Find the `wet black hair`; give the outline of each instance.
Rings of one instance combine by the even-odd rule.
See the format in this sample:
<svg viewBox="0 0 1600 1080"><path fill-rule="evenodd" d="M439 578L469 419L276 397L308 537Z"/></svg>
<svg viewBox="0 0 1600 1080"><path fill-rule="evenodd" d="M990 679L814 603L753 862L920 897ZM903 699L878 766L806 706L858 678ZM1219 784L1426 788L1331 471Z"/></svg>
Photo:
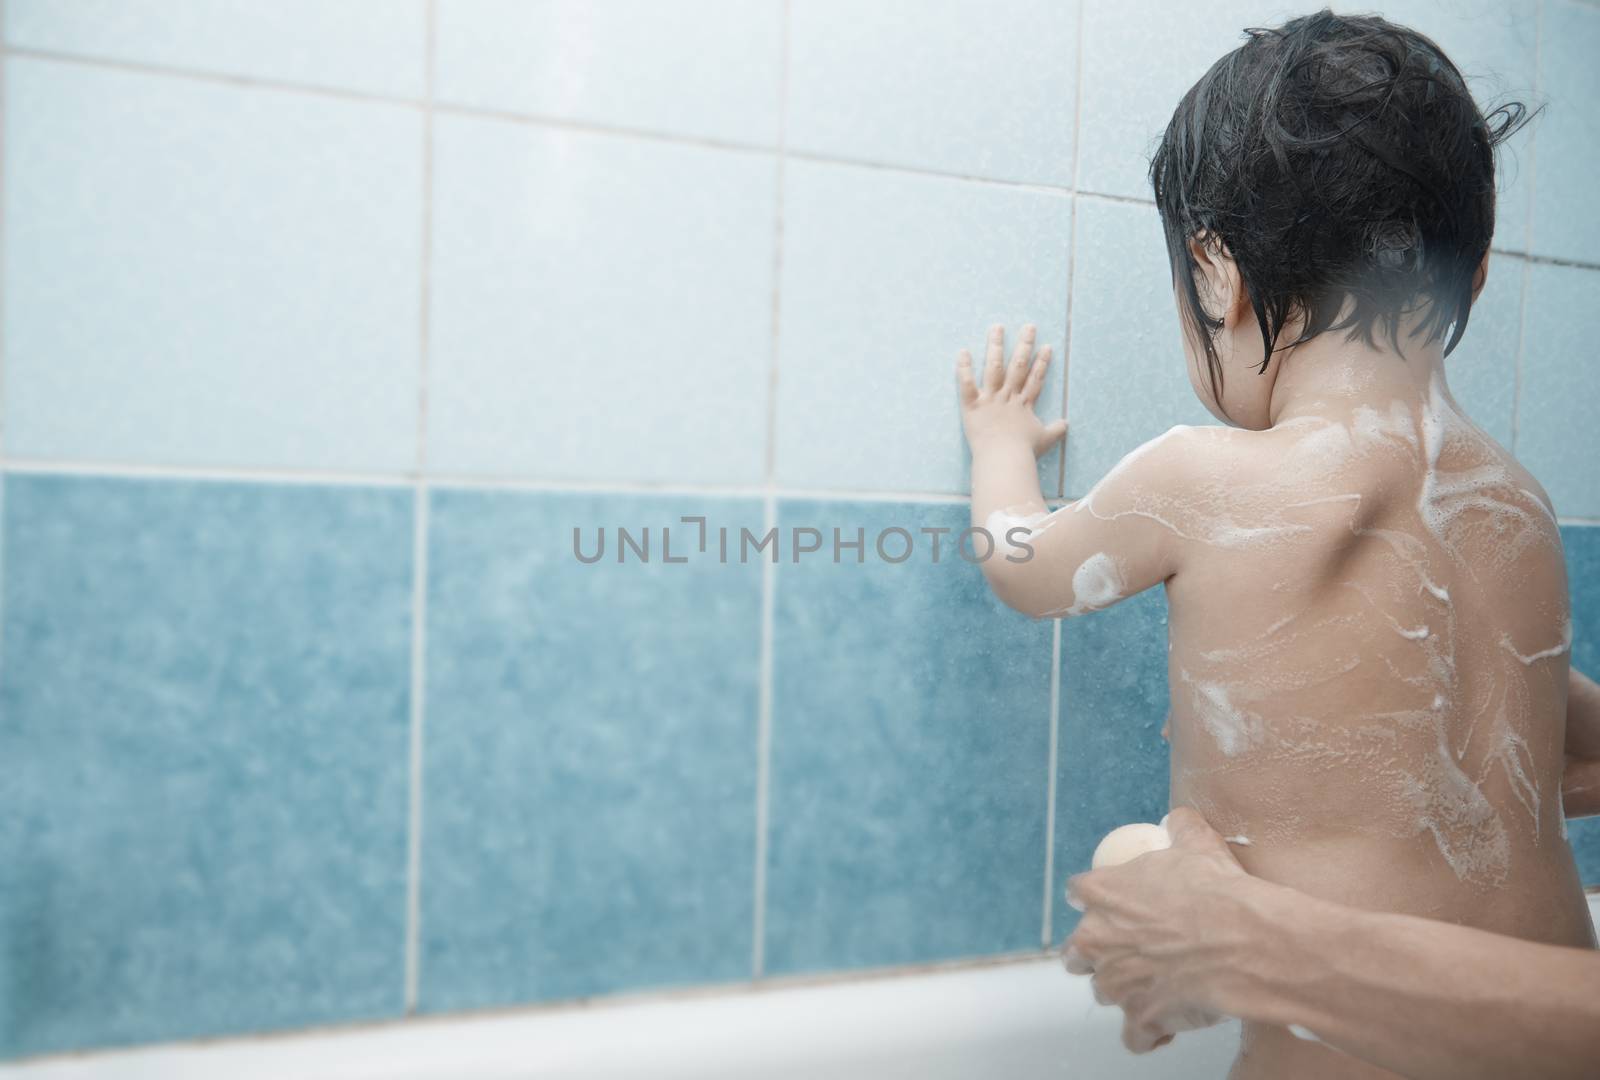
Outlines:
<svg viewBox="0 0 1600 1080"><path fill-rule="evenodd" d="M1484 116L1455 65L1429 37L1374 15L1337 15L1326 9L1271 29L1249 28L1244 43L1217 61L1178 104L1151 163L1150 174L1183 317L1204 348L1212 389L1220 401L1223 374L1212 336L1223 324L1201 306L1190 239L1232 255L1265 340L1264 373L1274 351L1300 344L1325 331L1345 330L1372 345L1375 326L1382 319L1398 352L1400 317L1429 303L1429 313L1415 330L1431 343L1454 328L1444 353L1454 350L1467 325L1476 271L1490 244L1495 219L1495 149L1533 116L1522 102L1502 102ZM1297 340L1278 345L1279 333L1293 316L1305 319ZM1354 311L1336 323L1340 310L1353 297Z"/></svg>

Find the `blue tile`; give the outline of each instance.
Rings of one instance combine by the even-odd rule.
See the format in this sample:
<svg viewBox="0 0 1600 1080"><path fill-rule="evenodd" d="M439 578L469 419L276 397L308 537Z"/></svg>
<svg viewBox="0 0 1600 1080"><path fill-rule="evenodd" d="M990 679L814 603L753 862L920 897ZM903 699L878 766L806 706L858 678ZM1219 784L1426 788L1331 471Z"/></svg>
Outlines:
<svg viewBox="0 0 1600 1080"><path fill-rule="evenodd" d="M460 117L436 119L428 451L430 468L446 473L534 475L556 479L747 483L763 477L771 355L775 160L765 155Z"/></svg>
<svg viewBox="0 0 1600 1080"><path fill-rule="evenodd" d="M1586 673L1600 673L1600 525L1566 525L1561 530L1566 556L1574 629L1571 665Z"/></svg>
<svg viewBox="0 0 1600 1080"><path fill-rule="evenodd" d="M1076 924L1078 913L1063 902L1066 879L1087 869L1095 847L1107 832L1125 823L1158 821L1168 812L1169 748L1161 733L1169 710L1167 659L1167 605L1163 589L1152 589L1109 609L1062 621L1061 723L1058 747L1053 904L1055 941L1061 940Z"/></svg>
<svg viewBox="0 0 1600 1080"><path fill-rule="evenodd" d="M6 64L5 250L6 448L15 457L199 465L390 469L409 468L415 460L420 324L421 118L415 110L15 58Z"/></svg>
<svg viewBox="0 0 1600 1080"><path fill-rule="evenodd" d="M1573 623L1572 666L1590 676L1600 675L1600 526L1564 526L1561 531L1566 554ZM1569 822L1569 834L1584 882L1592 886L1600 886L1600 816Z"/></svg>
<svg viewBox="0 0 1600 1080"><path fill-rule="evenodd" d="M70 4L45 0L9 0L5 7L5 36L9 46L396 96L419 97L424 92L425 0L280 0L268 5L246 0L186 0L178 5L164 0L74 0Z"/></svg>
<svg viewBox="0 0 1600 1080"><path fill-rule="evenodd" d="M801 151L990 178L1071 186L1075 108L1078 2L1057 0L941 0L897 0L865 4L849 0L808 0L791 8L787 146Z"/></svg>
<svg viewBox="0 0 1600 1080"><path fill-rule="evenodd" d="M8 773L0 845L0 1056L397 1016L403 1010L410 611L411 495L401 490L11 475L5 480L3 677L0 681L0 759L27 764Z"/></svg>
<svg viewBox="0 0 1600 1080"><path fill-rule="evenodd" d="M1450 389L1469 417L1505 447L1511 448L1520 338L1525 260L1514 255L1492 254L1487 282L1472 308L1466 330L1459 344L1444 363Z"/></svg>
<svg viewBox="0 0 1600 1080"><path fill-rule="evenodd" d="M1545 486L1560 516L1600 518L1600 425L1595 424L1592 405L1600 388L1600 377L1593 360L1593 344L1600 336L1600 270L1540 264L1530 266L1525 317L1526 321L1516 454Z"/></svg>
<svg viewBox="0 0 1600 1080"><path fill-rule="evenodd" d="M1081 198L1078 205L1068 404L1070 426L1066 451L1066 495L1081 496L1126 453L1176 424L1216 424L1194 393L1188 379L1171 276L1159 219L1154 207Z"/></svg>
<svg viewBox="0 0 1600 1080"><path fill-rule="evenodd" d="M927 492L965 492L967 473L954 381L954 357L966 346L981 363L988 324L1006 323L1009 343L1024 321L1037 323L1040 343L1054 345L1055 362L1038 410L1046 418L1061 415L1061 346L1065 327L1067 254L1072 220L1068 196L844 165L791 160L786 167L776 446L776 476L788 486ZM1041 463L1041 482L1047 495L1057 492L1059 458L1054 450Z"/></svg>
<svg viewBox="0 0 1600 1080"><path fill-rule="evenodd" d="M798 501L779 504L779 526L822 529L827 548L795 564L785 551L776 583L765 958L769 974L891 965L1038 947L1040 941L1049 728L1051 626L1010 612L990 595L978 569L952 554L950 539L968 524L965 508L951 505ZM883 529L904 528L918 545L911 559L896 565L878 560L871 547ZM849 539L864 529L869 563L831 562L833 528ZM936 566L924 528L949 528ZM903 541L890 534L885 549L898 556Z"/></svg>
<svg viewBox="0 0 1600 1080"><path fill-rule="evenodd" d="M1600 887L1600 817L1591 817L1568 822L1569 839L1576 857L1582 882L1589 887Z"/></svg>
<svg viewBox="0 0 1600 1080"><path fill-rule="evenodd" d="M1600 10L1591 4L1546 0L1541 90L1548 101L1547 111L1537 123L1537 163L1531 247L1537 254L1600 263L1600 217L1594 213L1594 177L1600 169L1600 67L1594 63L1600 52Z"/></svg>
<svg viewBox="0 0 1600 1080"><path fill-rule="evenodd" d="M782 61L782 4L776 0L625 0L596 4L581 0L441 0L438 15L436 98L445 102L609 125L767 145L776 143Z"/></svg>
<svg viewBox="0 0 1600 1080"><path fill-rule="evenodd" d="M759 531L760 503L752 501L443 490L431 498L420 1005L430 1011L582 996L629 988L747 979L752 948L761 566L716 561L717 543L685 564L665 564L659 530L687 514ZM651 563L614 563L618 527L652 532ZM572 546L575 527L589 553L597 528L607 529L606 560L591 566L576 561ZM689 555L688 532L674 530L672 558Z"/></svg>

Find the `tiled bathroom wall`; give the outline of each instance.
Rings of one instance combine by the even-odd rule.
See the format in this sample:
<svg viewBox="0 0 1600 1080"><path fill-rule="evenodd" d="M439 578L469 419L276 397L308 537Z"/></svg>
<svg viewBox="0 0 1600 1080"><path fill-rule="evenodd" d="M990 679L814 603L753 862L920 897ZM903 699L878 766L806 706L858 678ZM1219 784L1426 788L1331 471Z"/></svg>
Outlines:
<svg viewBox="0 0 1600 1080"><path fill-rule="evenodd" d="M1189 391L1144 154L1184 89L1249 26L1299 11L1245 0L633 0L279 0L4 0L0 406L0 1053L5 1056L1035 950L1071 928L1058 891L1107 827L1164 812L1165 604L1158 592L1068 623L1033 622L1001 607L963 559L800 561L578 562L571 532L676 526L671 543L694 543L686 515L719 529L961 529L967 476L949 368L991 321L1035 321L1060 358L1041 411L1071 417L1070 445L1040 463L1046 491L1071 497L1146 437L1205 415ZM1600 141L1600 6L1573 0L1401 0L1374 5L1437 36L1487 100L1506 92L1550 104L1509 150L1490 282L1449 370L1468 411L1528 464L1556 500L1571 565L1577 666L1600 669L1600 366L1600 220L1589 197ZM1587 879L1600 884L1600 828L1573 827Z"/></svg>

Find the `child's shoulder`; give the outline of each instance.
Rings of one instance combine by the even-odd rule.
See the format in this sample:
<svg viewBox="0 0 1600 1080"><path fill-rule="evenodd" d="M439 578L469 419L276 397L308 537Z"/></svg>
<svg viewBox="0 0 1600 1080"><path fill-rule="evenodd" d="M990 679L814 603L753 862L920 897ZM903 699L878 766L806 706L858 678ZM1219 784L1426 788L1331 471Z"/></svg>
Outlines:
<svg viewBox="0 0 1600 1080"><path fill-rule="evenodd" d="M1266 446L1261 439L1270 433L1216 425L1175 425L1129 452L1110 470L1096 487L1131 486L1146 490L1171 487L1182 488L1196 480L1229 471L1250 460Z"/></svg>

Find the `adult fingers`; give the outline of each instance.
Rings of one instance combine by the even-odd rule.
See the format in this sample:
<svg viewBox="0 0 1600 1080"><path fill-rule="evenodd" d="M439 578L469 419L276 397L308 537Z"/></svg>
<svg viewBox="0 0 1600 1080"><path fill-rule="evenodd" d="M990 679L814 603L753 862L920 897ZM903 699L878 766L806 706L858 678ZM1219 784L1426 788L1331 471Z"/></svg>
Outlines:
<svg viewBox="0 0 1600 1080"><path fill-rule="evenodd" d="M1136 1021L1132 1015L1125 1013L1122 1040L1126 1048L1136 1054L1146 1053L1171 1041L1172 1034L1159 1028L1146 1025Z"/></svg>
<svg viewBox="0 0 1600 1080"><path fill-rule="evenodd" d="M1062 959L1067 972L1074 975L1088 975L1093 973L1093 966L1080 950L1069 940L1062 948Z"/></svg>

